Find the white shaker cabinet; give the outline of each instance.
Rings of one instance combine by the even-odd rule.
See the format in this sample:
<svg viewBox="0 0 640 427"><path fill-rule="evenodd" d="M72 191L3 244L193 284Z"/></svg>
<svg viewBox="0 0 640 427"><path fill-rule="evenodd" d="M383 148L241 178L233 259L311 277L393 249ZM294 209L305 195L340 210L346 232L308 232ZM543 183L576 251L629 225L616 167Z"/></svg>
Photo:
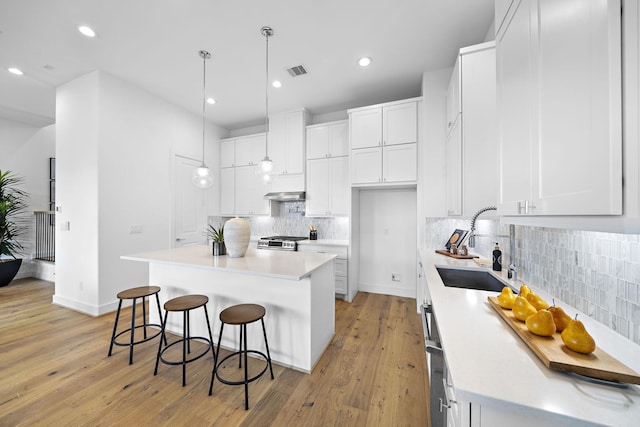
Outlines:
<svg viewBox="0 0 640 427"><path fill-rule="evenodd" d="M266 138L265 134L258 134L236 138L235 143L235 166L247 166L258 165L265 156L266 144Z"/></svg>
<svg viewBox="0 0 640 427"><path fill-rule="evenodd" d="M235 208L234 215L266 215L270 214L270 201L264 199L264 195L270 191L270 184L264 182L262 175L258 173L259 166L245 166L235 168Z"/></svg>
<svg viewBox="0 0 640 427"><path fill-rule="evenodd" d="M514 0L497 35L497 64L500 170L499 212L504 215L622 215L621 71L620 6L619 0L603 1L565 0L548 1L534 0Z"/></svg>
<svg viewBox="0 0 640 427"><path fill-rule="evenodd" d="M307 167L306 213L306 216L331 216L348 215L350 203L349 168L349 159L346 155L340 157L336 157L307 160Z"/></svg>
<svg viewBox="0 0 640 427"><path fill-rule="evenodd" d="M349 168L348 145L348 120L317 125L308 126L306 133L306 153L307 157L306 176L306 216L327 216L348 215L350 204Z"/></svg>
<svg viewBox="0 0 640 427"><path fill-rule="evenodd" d="M448 86L446 103L447 107L447 114L446 118L447 122L447 134L449 135L453 130L462 112L461 90L460 61L460 56L458 56L455 63L450 81Z"/></svg>
<svg viewBox="0 0 640 427"><path fill-rule="evenodd" d="M235 214L235 168L224 168L220 170L220 215L225 216L230 216Z"/></svg>
<svg viewBox="0 0 640 427"><path fill-rule="evenodd" d="M235 139L224 139L220 141L220 168L230 168L235 166Z"/></svg>
<svg viewBox="0 0 640 427"><path fill-rule="evenodd" d="M451 216L470 216L483 207L495 205L498 199L499 176L498 169L498 145L496 139L496 87L495 42L489 42L460 49L451 80L451 85L457 85L458 89L449 91L455 99L448 103L461 105L454 111L459 111L447 138L446 150L447 162L447 213Z"/></svg>
<svg viewBox="0 0 640 427"><path fill-rule="evenodd" d="M279 175L296 174L304 174L304 158L305 130L307 115L306 110L298 110L290 112L277 114L270 116L269 121L268 153L274 164L274 173Z"/></svg>
<svg viewBox="0 0 640 427"><path fill-rule="evenodd" d="M418 121L417 106L419 99L406 100L349 110L350 141L351 151L351 185L415 183L417 175L417 161Z"/></svg>
<svg viewBox="0 0 640 427"><path fill-rule="evenodd" d="M329 157L348 156L349 152L349 125L347 120L332 122L323 124L306 126L306 159L313 159Z"/></svg>

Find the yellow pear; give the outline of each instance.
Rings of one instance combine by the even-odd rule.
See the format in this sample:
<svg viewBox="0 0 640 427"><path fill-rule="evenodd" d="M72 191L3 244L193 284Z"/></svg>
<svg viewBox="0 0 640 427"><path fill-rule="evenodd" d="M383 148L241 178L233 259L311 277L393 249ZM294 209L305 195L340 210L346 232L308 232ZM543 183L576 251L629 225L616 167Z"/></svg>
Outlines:
<svg viewBox="0 0 640 427"><path fill-rule="evenodd" d="M519 320L524 321L530 316L538 312L537 311L536 308L532 305L522 296L517 296L515 300L512 310L515 317Z"/></svg>
<svg viewBox="0 0 640 427"><path fill-rule="evenodd" d="M530 292L531 292L530 288L525 284L522 284L519 291L519 296L526 297L526 295Z"/></svg>
<svg viewBox="0 0 640 427"><path fill-rule="evenodd" d="M549 308L549 304L542 298L538 295L536 294L532 291L530 291L525 297L537 310L541 310Z"/></svg>
<svg viewBox="0 0 640 427"><path fill-rule="evenodd" d="M549 307L549 311L552 315L555 323L557 332L562 332L567 326L572 319L561 307L555 305L555 301L553 306Z"/></svg>
<svg viewBox="0 0 640 427"><path fill-rule="evenodd" d="M543 309L534 314L530 316L526 319L525 323L529 331L537 335L542 336L552 336L556 331L556 326L554 322L552 314L547 310Z"/></svg>
<svg viewBox="0 0 640 427"><path fill-rule="evenodd" d="M594 351L596 348L595 340L589 334L581 321L577 320L577 313L576 318L569 321L569 323L561 334L562 342L570 349L579 353L588 354Z"/></svg>
<svg viewBox="0 0 640 427"><path fill-rule="evenodd" d="M508 309L512 309L516 298L512 290L509 286L504 286L501 293L497 298L499 305L503 308Z"/></svg>

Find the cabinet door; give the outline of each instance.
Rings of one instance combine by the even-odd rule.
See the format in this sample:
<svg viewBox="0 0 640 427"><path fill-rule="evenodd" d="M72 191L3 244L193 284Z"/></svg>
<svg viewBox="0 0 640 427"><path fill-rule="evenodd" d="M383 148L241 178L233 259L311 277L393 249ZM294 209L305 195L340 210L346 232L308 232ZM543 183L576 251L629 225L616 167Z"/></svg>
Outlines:
<svg viewBox="0 0 640 427"><path fill-rule="evenodd" d="M447 139L446 150L446 170L447 214L450 216L458 216L462 215L462 183L463 169L461 120L457 120Z"/></svg>
<svg viewBox="0 0 640 427"><path fill-rule="evenodd" d="M251 139L244 137L242 138L237 138L235 142L236 159L235 164L237 166L248 166L252 165L252 154Z"/></svg>
<svg viewBox="0 0 640 427"><path fill-rule="evenodd" d="M253 194L252 190L253 186L253 181L255 178L254 167L251 166L235 167L235 212L236 215L251 215Z"/></svg>
<svg viewBox="0 0 640 427"><path fill-rule="evenodd" d="M376 147L374 148L364 148L352 150L351 155L351 180L352 184L359 184L378 183L382 182L382 151L381 147ZM415 156L413 160L415 163Z"/></svg>
<svg viewBox="0 0 640 427"><path fill-rule="evenodd" d="M235 168L226 168L220 170L220 215L235 215Z"/></svg>
<svg viewBox="0 0 640 427"><path fill-rule="evenodd" d="M416 143L411 144L391 145L383 147L383 181L386 183L401 182L415 182L417 175L417 160Z"/></svg>
<svg viewBox="0 0 640 427"><path fill-rule="evenodd" d="M345 295L347 294L348 282L348 277L346 276L336 276L335 279L335 293Z"/></svg>
<svg viewBox="0 0 640 427"><path fill-rule="evenodd" d="M538 26L534 27L537 44L536 75L538 94L538 131L536 153L539 157L538 177L534 182L536 212L551 215L577 214L592 215L622 214L621 74L621 42L620 1L589 1L577 0L537 1L536 13ZM567 9L572 11L569 19L557 20Z"/></svg>
<svg viewBox="0 0 640 427"><path fill-rule="evenodd" d="M355 111L350 114L350 130L351 148L355 149L380 146L382 143L382 108L372 108L370 109Z"/></svg>
<svg viewBox="0 0 640 427"><path fill-rule="evenodd" d="M304 165L305 119L303 110L290 113L287 113L285 117L285 133L286 149L285 156L286 160L285 169L285 173L290 174L300 174L304 172Z"/></svg>
<svg viewBox="0 0 640 427"><path fill-rule="evenodd" d="M266 181L263 175L259 173L259 166L253 166L253 175L251 192L252 196L250 213L253 215L270 215L270 201L265 199L264 195L272 191L271 186L272 186L271 181Z"/></svg>
<svg viewBox="0 0 640 427"><path fill-rule="evenodd" d="M315 159L307 161L306 214L307 215L326 215L329 211L329 159L324 158L320 159Z"/></svg>
<svg viewBox="0 0 640 427"><path fill-rule="evenodd" d="M350 197L351 189L349 183L349 159L346 155L342 157L334 157L329 159L329 175L328 179L329 195L329 212L333 215L348 215L350 210Z"/></svg>
<svg viewBox="0 0 640 427"><path fill-rule="evenodd" d="M221 140L220 143L220 168L229 168L235 166L235 140Z"/></svg>
<svg viewBox="0 0 640 427"><path fill-rule="evenodd" d="M348 156L349 152L349 129L348 122L344 122L335 124L329 127L328 150L329 157Z"/></svg>
<svg viewBox="0 0 640 427"><path fill-rule="evenodd" d="M458 54L448 87L446 103L447 103L447 135L451 132L461 113L461 94L460 87L461 83L460 70L460 57Z"/></svg>
<svg viewBox="0 0 640 427"><path fill-rule="evenodd" d="M383 108L383 145L393 145L411 143L417 143L417 106L416 102L410 102L408 103L389 106Z"/></svg>
<svg viewBox="0 0 640 427"><path fill-rule="evenodd" d="M259 165L261 161L265 157L266 149L266 138L265 134L257 134L259 135L254 135L247 138L249 142L250 148L250 165Z"/></svg>
<svg viewBox="0 0 640 427"><path fill-rule="evenodd" d="M462 111L460 119L462 134L455 137L461 137L462 142L463 178L461 190L462 202L462 215L471 215L483 207L497 205L499 184L497 129L496 108L496 69L495 48L478 47L478 50L463 54L459 57L461 62L462 94Z"/></svg>
<svg viewBox="0 0 640 427"><path fill-rule="evenodd" d="M531 73L530 39L531 27L529 8L529 0L515 0L510 14L503 25L504 31L498 35L496 54L497 54L497 105L500 179L499 210L502 215L517 214L523 200L532 200L533 166L533 154L532 118L534 102Z"/></svg>
<svg viewBox="0 0 640 427"><path fill-rule="evenodd" d="M329 152L329 126L315 126L313 127L307 127L306 134L306 159L312 159L325 158Z"/></svg>

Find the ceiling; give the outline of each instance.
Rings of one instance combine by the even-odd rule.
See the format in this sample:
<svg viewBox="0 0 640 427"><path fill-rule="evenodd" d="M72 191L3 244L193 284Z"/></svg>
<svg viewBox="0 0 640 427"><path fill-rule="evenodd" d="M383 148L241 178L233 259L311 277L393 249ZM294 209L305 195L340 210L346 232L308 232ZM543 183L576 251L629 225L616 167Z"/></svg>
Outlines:
<svg viewBox="0 0 640 427"><path fill-rule="evenodd" d="M207 119L227 129L236 129L261 124L265 114L265 39L259 31L263 25L271 26L276 34L269 41L269 78L282 80L282 88L269 88L269 111L276 112L304 107L314 115L420 95L421 72L452 67L458 48L483 42L493 20L493 0L234 0L1 0L0 5L0 117L41 126L55 122L55 88L91 71L102 70L199 115L202 110L202 60L197 52L203 48L213 54L207 64L207 94L218 102L206 110ZM303 64L309 74L292 79L285 68ZM92 39L82 36L76 28L83 24L91 26L98 35ZM362 56L370 56L374 60L368 68L360 68L355 61ZM17 77L6 70L10 67L19 67L26 74Z"/></svg>

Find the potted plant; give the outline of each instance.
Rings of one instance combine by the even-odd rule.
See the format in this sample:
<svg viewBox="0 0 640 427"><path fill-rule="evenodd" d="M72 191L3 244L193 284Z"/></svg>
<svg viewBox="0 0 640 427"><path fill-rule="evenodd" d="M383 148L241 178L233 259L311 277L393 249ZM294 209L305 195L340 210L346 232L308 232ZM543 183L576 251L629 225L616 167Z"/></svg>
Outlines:
<svg viewBox="0 0 640 427"><path fill-rule="evenodd" d="M24 249L18 239L27 229L27 220L24 215L27 208L27 194L18 187L22 182L21 178L17 176L11 171L4 171L0 170L0 286L5 286L11 282L17 273L21 265L23 259L17 258L18 253Z"/></svg>
<svg viewBox="0 0 640 427"><path fill-rule="evenodd" d="M207 231L208 238L213 241L213 256L226 255L226 247L224 241L224 224L220 226L216 229L211 223L208 227L208 233Z"/></svg>

